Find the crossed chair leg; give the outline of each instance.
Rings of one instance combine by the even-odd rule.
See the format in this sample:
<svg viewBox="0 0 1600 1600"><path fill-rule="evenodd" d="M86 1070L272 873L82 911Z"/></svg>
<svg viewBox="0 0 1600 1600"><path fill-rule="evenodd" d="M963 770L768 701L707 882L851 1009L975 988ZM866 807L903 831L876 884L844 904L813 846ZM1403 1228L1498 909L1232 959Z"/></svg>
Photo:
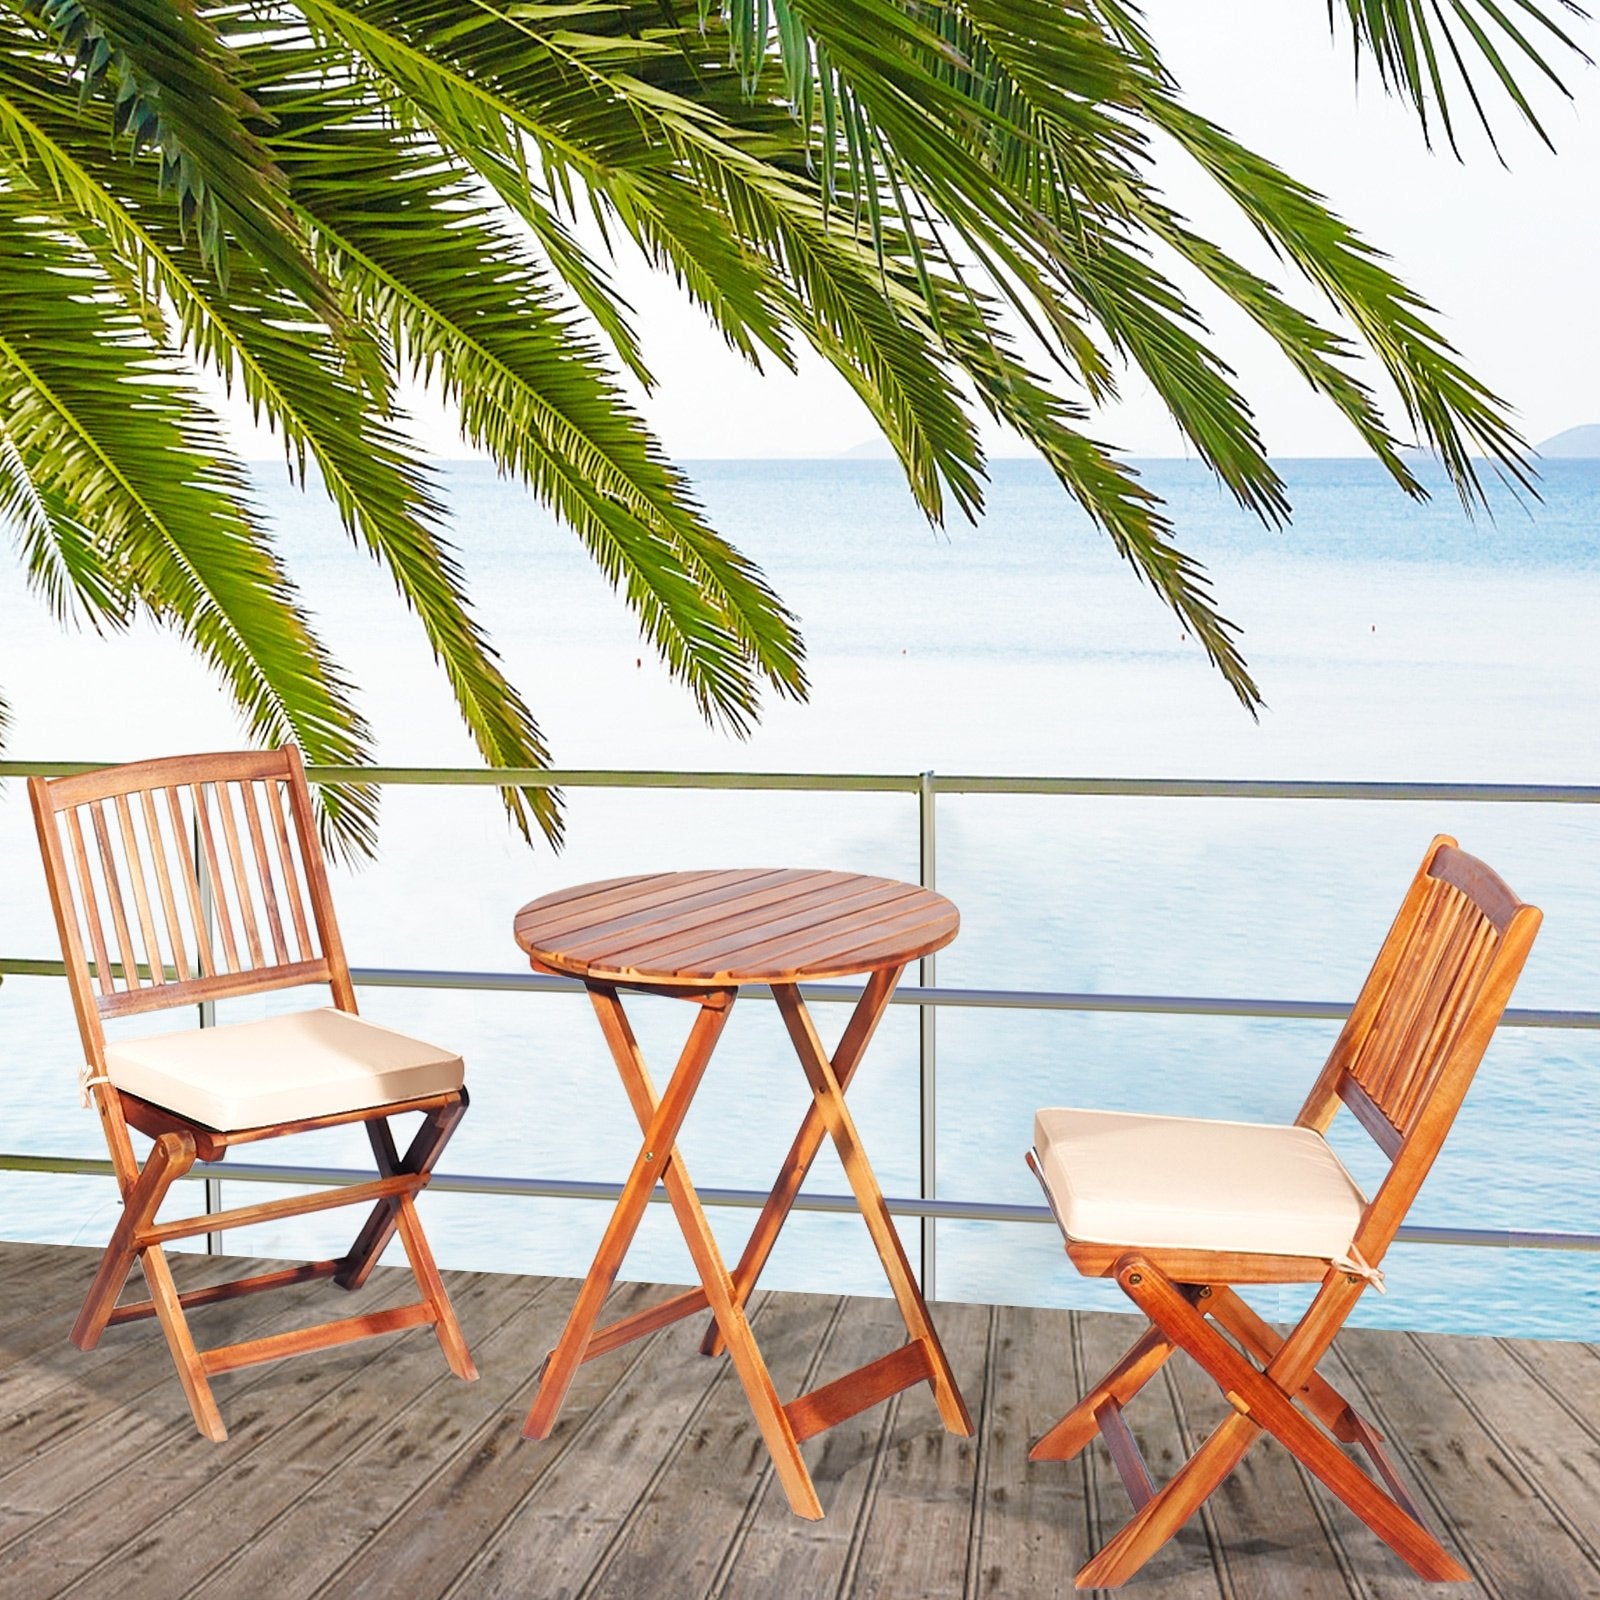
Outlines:
<svg viewBox="0 0 1600 1600"><path fill-rule="evenodd" d="M80 1349L93 1350L108 1326L154 1315L161 1323L198 1430L219 1442L227 1436L209 1381L216 1373L422 1324L431 1324L451 1371L466 1380L478 1375L415 1210L415 1199L467 1106L464 1094L429 1108L403 1159L388 1128L389 1109L365 1122L380 1174L377 1181L159 1224L155 1217L172 1186L188 1172L202 1152L196 1139L218 1139L204 1130L159 1133L144 1164L123 1182L123 1209L70 1336ZM184 1312L193 1307L327 1276L349 1291L364 1284L379 1256L397 1231L422 1296L417 1302L240 1343L200 1350L195 1344ZM179 1293L162 1246L172 1240L370 1201L374 1206L350 1250L342 1257L285 1268ZM118 1305L118 1298L136 1261L150 1290L147 1299Z"/></svg>
<svg viewBox="0 0 1600 1600"><path fill-rule="evenodd" d="M1179 1285L1134 1251L1118 1260L1114 1276L1150 1320L1150 1327L1100 1380L1030 1451L1030 1460L1069 1460L1098 1434L1103 1439L1135 1506L1133 1518L1076 1574L1077 1587L1116 1588L1135 1574L1220 1485L1262 1433L1270 1433L1425 1580L1462 1582L1470 1576L1429 1531L1381 1445L1381 1434L1314 1370L1365 1285L1332 1272L1299 1325L1283 1338L1226 1285ZM1181 1348L1215 1380L1232 1411L1164 1487L1154 1486L1121 1410ZM1360 1446L1381 1482L1360 1469L1335 1441Z"/></svg>

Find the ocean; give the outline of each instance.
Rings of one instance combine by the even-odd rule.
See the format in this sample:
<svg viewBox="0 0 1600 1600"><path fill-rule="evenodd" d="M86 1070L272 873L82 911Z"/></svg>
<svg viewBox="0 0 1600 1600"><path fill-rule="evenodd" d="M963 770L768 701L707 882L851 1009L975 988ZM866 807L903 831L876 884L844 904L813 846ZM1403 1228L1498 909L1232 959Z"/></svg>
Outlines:
<svg viewBox="0 0 1600 1600"><path fill-rule="evenodd" d="M998 461L984 520L931 531L888 462L702 462L688 466L717 527L754 558L803 620L814 692L804 706L774 701L747 742L708 728L640 642L629 613L572 537L486 465L443 466L452 530L482 616L538 715L559 767L1594 784L1600 709L1600 462L1547 462L1537 504L1496 493L1493 517L1465 518L1442 482L1430 504L1412 505L1369 462L1284 461L1295 523L1273 532L1239 511L1196 462L1140 464L1170 504L1182 546L1204 562L1268 702L1258 721L1246 714L1180 626L1032 462ZM1590 806L950 796L938 800L939 886L962 909L962 934L939 958L939 982L964 987L1349 1000L1359 984L1428 838L1452 832L1547 915L1514 1005L1600 1010L1600 809ZM807 865L916 877L917 807L911 796L570 790L563 851L516 841L488 790L391 789L384 799L380 856L334 882L346 944L355 965L519 971L509 926L517 905L562 885L621 873L713 865ZM938 1022L938 1188L942 1198L1038 1203L1022 1159L1036 1106L1074 1104L1268 1120L1291 1118L1333 1040L1334 1023L942 1008ZM370 990L366 1014L462 1051L474 1103L444 1162L458 1172L620 1182L638 1144L625 1100L582 997ZM1600 1232L1600 1033L1572 1030L1502 1029L1411 1221L1442 1226ZM0 570L0 688L11 701L10 759L118 759L239 744L232 713L177 641L144 628L111 640L59 631L12 564ZM384 764L475 765L414 621L323 504L261 467L259 499L324 635L357 684ZM1600 1322L1600 1256L1419 1245L1395 1248L1386 1296L1367 1295L1358 1320L1380 1325L1592 1339ZM680 1144L698 1186L766 1187L807 1100L773 1007L751 999L738 1007ZM0 1041L14 1153L103 1156L96 1122L77 1102L75 1029L60 981L13 977L0 984ZM608 1216L605 1203L430 1194L424 1202L431 1237L445 1266L581 1275ZM1121 1297L1075 1276L1047 1226L940 1222L937 1291L943 1299L1110 1306ZM910 1196L919 1182L915 1010L897 1007L883 1025L850 1098L885 1192ZM100 1245L117 1210L110 1180L0 1172L0 1237ZM880 1293L884 1282L858 1218L796 1214L764 1280L774 1287ZM0 782L0 956L56 954L22 783ZM624 1275L683 1282L692 1272L666 1207L652 1207ZM228 1247L263 1254L336 1253L344 1222L312 1218L234 1238ZM687 1021L681 1004L641 998L633 1009L646 1054L664 1079ZM262 1158L364 1165L365 1139L334 1130ZM721 1210L713 1222L733 1256L753 1213ZM844 1177L826 1151L809 1187L842 1194ZM1375 1171L1361 1134L1339 1143L1360 1177ZM1286 1316L1295 1297L1268 1292L1258 1303ZM816 1009L831 1042L845 1009ZM225 1005L224 1022L281 1001ZM252 1186L227 1183L225 1204L248 1203Z"/></svg>

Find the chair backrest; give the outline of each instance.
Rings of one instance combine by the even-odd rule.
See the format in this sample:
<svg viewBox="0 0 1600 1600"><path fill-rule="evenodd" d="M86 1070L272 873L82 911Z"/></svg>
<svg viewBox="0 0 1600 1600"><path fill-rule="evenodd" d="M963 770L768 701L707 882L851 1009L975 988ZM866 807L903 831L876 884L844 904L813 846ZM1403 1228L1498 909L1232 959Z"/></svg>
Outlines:
<svg viewBox="0 0 1600 1600"><path fill-rule="evenodd" d="M1390 1171L1369 1205L1355 1244L1375 1264L1394 1236L1438 1152L1509 1000L1543 915L1520 900L1491 868L1441 835L1429 847L1371 972L1297 1121L1325 1131L1342 1102L1390 1158Z"/></svg>
<svg viewBox="0 0 1600 1600"><path fill-rule="evenodd" d="M309 983L328 982L337 1006L353 1012L355 1004L299 751L288 745L276 751L173 756L29 783L48 884L79 1022L91 1060L100 1059L103 1019Z"/></svg>

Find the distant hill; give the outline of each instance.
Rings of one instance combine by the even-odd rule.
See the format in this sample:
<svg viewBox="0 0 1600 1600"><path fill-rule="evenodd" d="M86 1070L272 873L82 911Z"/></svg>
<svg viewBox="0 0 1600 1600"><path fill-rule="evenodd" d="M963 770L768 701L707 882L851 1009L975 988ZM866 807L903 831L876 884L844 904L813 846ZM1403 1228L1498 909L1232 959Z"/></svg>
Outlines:
<svg viewBox="0 0 1600 1600"><path fill-rule="evenodd" d="M1542 456L1554 458L1573 458L1600 459L1600 423L1590 423L1569 428L1542 442L1537 448Z"/></svg>
<svg viewBox="0 0 1600 1600"><path fill-rule="evenodd" d="M867 460L895 460L893 449L882 435L876 435L836 454L836 459Z"/></svg>

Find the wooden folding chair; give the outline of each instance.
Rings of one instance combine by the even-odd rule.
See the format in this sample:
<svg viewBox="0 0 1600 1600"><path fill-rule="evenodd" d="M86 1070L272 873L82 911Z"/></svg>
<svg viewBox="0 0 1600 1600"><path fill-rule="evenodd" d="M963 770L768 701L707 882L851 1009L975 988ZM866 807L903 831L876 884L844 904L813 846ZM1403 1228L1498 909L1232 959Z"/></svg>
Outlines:
<svg viewBox="0 0 1600 1600"><path fill-rule="evenodd" d="M421 1324L432 1325L452 1372L469 1380L477 1374L416 1214L415 1199L468 1105L459 1056L359 1019L298 750L206 755L139 762L28 785L85 1057L82 1088L101 1118L121 1192L122 1212L71 1335L78 1347L92 1350L108 1325L155 1314L161 1322L198 1429L214 1441L227 1437L208 1379L218 1372ZM236 1145L346 1123L364 1123L380 1175L378 1180L216 1213L157 1221L167 1191L198 1161L219 1161ZM397 1229L423 1297L415 1303L209 1350L195 1347L184 1312L192 1306L327 1276L347 1291L359 1288ZM373 1208L347 1254L179 1294L163 1249L168 1242L349 1205ZM140 1013L326 982L335 1006L261 1020L108 1043L103 1023ZM387 1119L404 1112L422 1113L421 1125L402 1158ZM150 1299L116 1303L135 1260L141 1265ZM155 1141L142 1167L134 1156L130 1127Z"/></svg>
<svg viewBox="0 0 1600 1600"><path fill-rule="evenodd" d="M1465 1580L1468 1574L1427 1529L1371 1424L1314 1370L1367 1286L1381 1281L1380 1264L1441 1146L1514 987L1541 920L1494 872L1441 835L1432 842L1362 991L1294 1125L1282 1127L1064 1109L1040 1110L1028 1161L1049 1197L1073 1264L1086 1276L1114 1277L1151 1323L1122 1359L1031 1449L1031 1460L1068 1460L1100 1433L1134 1503L1135 1515L1077 1574L1078 1587L1116 1587L1133 1575L1203 1503L1265 1431L1275 1437L1426 1580ZM1153 1485L1122 1410L1180 1348L1215 1380L1231 1410L1185 1465L1159 1490ZM1391 1161L1377 1192L1368 1201L1323 1138L1343 1103ZM1311 1307L1285 1337L1256 1314L1232 1285L1319 1282ZM1339 1443L1361 1447L1378 1476L1363 1472Z"/></svg>

